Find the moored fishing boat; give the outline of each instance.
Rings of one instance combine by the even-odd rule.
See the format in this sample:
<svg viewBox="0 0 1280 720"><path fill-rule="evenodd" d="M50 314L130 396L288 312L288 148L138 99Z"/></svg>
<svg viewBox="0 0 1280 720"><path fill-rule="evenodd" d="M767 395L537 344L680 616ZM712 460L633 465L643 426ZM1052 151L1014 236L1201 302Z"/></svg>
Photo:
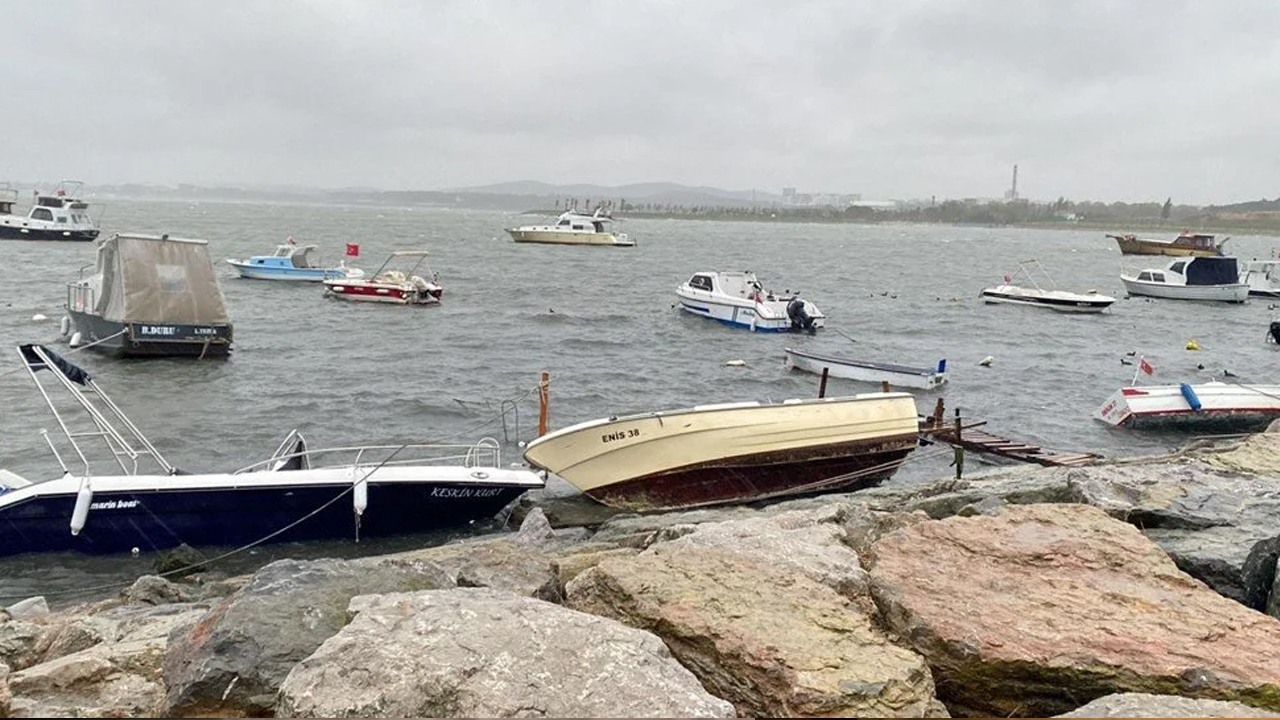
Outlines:
<svg viewBox="0 0 1280 720"><path fill-rule="evenodd" d="M65 433L60 454L52 438L47 437L61 471L58 476L33 482L14 473L0 469L0 555L69 551L105 553L163 549L180 545L243 546L255 542L355 538L442 530L490 518L524 491L542 487L542 478L531 470L503 467L498 442L487 438L473 445L411 444L310 449L300 432L291 432L269 458L233 472L187 473L169 463L87 372L40 345L22 345L18 348L23 364ZM47 371L74 402L55 404L40 378ZM70 403L84 413L73 418L65 411Z"/></svg>
<svg viewBox="0 0 1280 720"><path fill-rule="evenodd" d="M97 351L127 357L225 357L231 352L232 326L205 240L119 233L99 242L94 274L68 284L67 306L68 328L73 346L83 344Z"/></svg>
<svg viewBox="0 0 1280 720"><path fill-rule="evenodd" d="M843 397L783 401L779 403L746 402L705 405L671 411L651 412L584 422L537 438L527 445L523 456L530 465L559 475L589 497L607 505L633 511L651 511L753 501L784 496L856 489L874 484L891 476L917 444L919 427L914 397L906 393L872 393Z"/></svg>
<svg viewBox="0 0 1280 720"><path fill-rule="evenodd" d="M1229 238L1224 238L1220 241L1215 241L1215 236L1210 234L1192 233L1184 228L1179 235L1171 240L1140 238L1133 234L1116 235L1108 234L1107 237L1115 240L1122 254L1133 255L1195 256L1210 257L1223 255L1223 246Z"/></svg>
<svg viewBox="0 0 1280 720"><path fill-rule="evenodd" d="M1237 260L1232 257L1191 257L1174 259L1166 267L1144 269L1134 274L1121 273L1120 278L1130 295L1154 297L1158 298L1243 303L1248 299L1250 286L1240 281L1240 274Z"/></svg>
<svg viewBox="0 0 1280 720"><path fill-rule="evenodd" d="M785 363L788 368L819 374L826 371L829 377L876 383L886 382L895 387L905 387L923 389L934 389L947 381L946 359L940 360L936 367L919 367L857 360L841 356L785 348Z"/></svg>
<svg viewBox="0 0 1280 720"><path fill-rule="evenodd" d="M335 266L325 266L316 255L316 245L298 245L291 236L287 242L278 246L272 255L252 256L246 259L227 259L226 262L236 269L240 277L252 279L309 282L318 282L328 279L347 279L364 277L363 270L347 267L342 260Z"/></svg>
<svg viewBox="0 0 1280 720"><path fill-rule="evenodd" d="M749 329L754 332L777 332L806 331L812 333L825 325L826 316L811 302L800 297L800 292L777 292L764 287L753 272L747 271L705 271L696 273L676 290L678 306L682 311L708 318L730 326Z"/></svg>

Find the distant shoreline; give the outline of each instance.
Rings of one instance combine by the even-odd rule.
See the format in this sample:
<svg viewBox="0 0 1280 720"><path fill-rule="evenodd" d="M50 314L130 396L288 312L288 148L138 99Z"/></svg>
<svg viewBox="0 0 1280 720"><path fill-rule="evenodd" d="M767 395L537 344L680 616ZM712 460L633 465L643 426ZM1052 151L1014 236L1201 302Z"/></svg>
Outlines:
<svg viewBox="0 0 1280 720"><path fill-rule="evenodd" d="M936 221L890 217L847 217L831 214L798 215L793 212L782 213L718 212L674 212L630 211L623 213L612 213L616 220L641 219L711 221L721 222L800 223L872 225L905 225L966 227L1095 231L1114 234L1137 233L1151 234L1157 237L1174 236L1184 230L1219 235L1280 237L1280 217L1266 220L1187 223L1143 219L1111 221L1070 220L1054 221L1030 221L1003 223ZM521 212L520 215L554 217L562 213L564 209L534 209Z"/></svg>

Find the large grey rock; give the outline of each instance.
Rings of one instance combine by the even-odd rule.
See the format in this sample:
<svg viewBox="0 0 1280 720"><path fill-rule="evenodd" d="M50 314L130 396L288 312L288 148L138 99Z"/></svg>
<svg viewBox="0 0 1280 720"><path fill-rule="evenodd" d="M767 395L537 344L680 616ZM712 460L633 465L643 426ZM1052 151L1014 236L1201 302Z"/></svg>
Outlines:
<svg viewBox="0 0 1280 720"><path fill-rule="evenodd" d="M1273 617L1280 618L1280 559L1278 559L1276 568L1273 572L1274 576L1272 588L1268 601L1266 612Z"/></svg>
<svg viewBox="0 0 1280 720"><path fill-rule="evenodd" d="M11 716L11 692L7 682L10 671L8 666L4 663L0 661L0 718L7 718Z"/></svg>
<svg viewBox="0 0 1280 720"><path fill-rule="evenodd" d="M752 517L758 515L758 511L740 505L705 509L638 515L634 514L616 515L599 526L591 539L591 543L624 547L646 548L653 543L673 539L693 531L699 524Z"/></svg>
<svg viewBox="0 0 1280 720"><path fill-rule="evenodd" d="M1046 716L1069 711L1093 697L1119 692L1149 692L1235 700L1280 711L1280 622L1225 598L1179 570L1162 550L1132 527L1084 504L1007 506L998 516L955 517L905 526L878 539L868 557L873 593L885 624L927 658L937 680L940 697L955 714L993 716Z"/></svg>
<svg viewBox="0 0 1280 720"><path fill-rule="evenodd" d="M294 717L734 717L732 705L708 694L689 671L679 665L656 636L611 621L497 589L462 589L356 597L350 604L356 618L291 671L281 687L277 715Z"/></svg>
<svg viewBox="0 0 1280 720"><path fill-rule="evenodd" d="M155 717L164 694L160 679L160 668L164 653L165 641L162 637L114 644L101 644L11 674L9 680L14 715L24 717Z"/></svg>
<svg viewBox="0 0 1280 720"><path fill-rule="evenodd" d="M33 623L15 619L0 623L0 663L4 663L14 670L19 670L38 662L41 654L39 643L41 636L41 627Z"/></svg>
<svg viewBox="0 0 1280 720"><path fill-rule="evenodd" d="M1105 464L1076 468L1021 468L965 481L948 480L908 491L868 491L860 497L879 510L921 510L936 518L979 513L983 503L991 504L994 498L1009 504L1056 503L1086 503L1137 527L1164 549L1185 572L1203 581L1222 594L1255 609L1264 610L1271 591L1280 544L1280 478L1257 476L1216 463L1187 459L1174 462Z"/></svg>
<svg viewBox="0 0 1280 720"><path fill-rule="evenodd" d="M399 553L383 558L389 560L428 563L443 570L453 584L468 587L491 587L555 602L561 599L563 591L555 561L550 554L552 548L515 542L514 537L506 536L494 539L478 539Z"/></svg>
<svg viewBox="0 0 1280 720"><path fill-rule="evenodd" d="M140 577L128 588L121 593L121 598L125 603L157 605L186 602L194 599L189 589L156 575L145 575Z"/></svg>
<svg viewBox="0 0 1280 720"><path fill-rule="evenodd" d="M868 598L868 578L860 563L857 553L846 543L846 531L843 523L847 509L843 504L833 503L808 510L789 510L758 514L739 519L704 523L696 526L692 531L666 543L674 547L691 546L715 548L757 559L781 569L798 572L851 598Z"/></svg>
<svg viewBox="0 0 1280 720"><path fill-rule="evenodd" d="M164 662L164 680L168 689L164 710L166 715L259 715L271 711L279 685L292 667L345 625L348 601L358 594L450 587L453 578L433 564L402 559L360 562L328 559L308 561L280 560L264 567L241 589L217 605L196 624L173 631Z"/></svg>
<svg viewBox="0 0 1280 720"><path fill-rule="evenodd" d="M512 522L521 522L536 509L540 509L553 528L582 527L596 527L621 512L588 497L554 474L548 476L545 487L541 489L528 491L520 496L512 506Z"/></svg>
<svg viewBox="0 0 1280 720"><path fill-rule="evenodd" d="M1236 702L1190 698L1173 695L1158 695L1142 693L1121 693L1100 697L1077 709L1054 717L1067 718L1276 718L1280 715Z"/></svg>
<svg viewBox="0 0 1280 720"><path fill-rule="evenodd" d="M931 673L921 656L893 644L854 602L792 565L779 566L773 559L696 543L666 542L633 557L608 559L581 574L568 584L569 606L611 618L660 635L674 654L713 694L733 702L739 714L748 717L825 716L834 717L901 717L946 716L935 698Z"/></svg>

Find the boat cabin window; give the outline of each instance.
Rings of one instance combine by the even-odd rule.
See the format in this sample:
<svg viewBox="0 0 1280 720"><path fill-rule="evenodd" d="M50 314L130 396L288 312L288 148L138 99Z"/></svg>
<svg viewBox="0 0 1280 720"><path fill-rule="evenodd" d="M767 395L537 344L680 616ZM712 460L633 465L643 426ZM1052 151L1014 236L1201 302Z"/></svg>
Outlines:
<svg viewBox="0 0 1280 720"><path fill-rule="evenodd" d="M595 232L600 233L605 233L603 222L599 221L593 221L593 225Z"/></svg>
<svg viewBox="0 0 1280 720"><path fill-rule="evenodd" d="M65 216L58 216L56 219L58 223L62 223L63 224L67 223L67 217Z"/></svg>
<svg viewBox="0 0 1280 720"><path fill-rule="evenodd" d="M563 219L557 222L557 227L561 227L568 226L570 225L570 221L567 219Z"/></svg>
<svg viewBox="0 0 1280 720"><path fill-rule="evenodd" d="M53 217L52 213L49 209L43 208L36 208L32 210L30 215L31 219L39 220L52 221Z"/></svg>
<svg viewBox="0 0 1280 720"><path fill-rule="evenodd" d="M580 224L574 224L572 227L573 230L585 230L586 228L584 225Z"/></svg>
<svg viewBox="0 0 1280 720"><path fill-rule="evenodd" d="M1156 274L1148 271L1142 271L1138 276L1138 280L1142 281L1163 281L1162 274L1158 280L1155 278Z"/></svg>
<svg viewBox="0 0 1280 720"><path fill-rule="evenodd" d="M703 275L695 275L690 279L689 284L691 288L708 291L712 291L712 280L709 276Z"/></svg>
<svg viewBox="0 0 1280 720"><path fill-rule="evenodd" d="M1169 271L1175 272L1179 274L1185 274L1186 261L1181 261L1173 264L1169 267Z"/></svg>

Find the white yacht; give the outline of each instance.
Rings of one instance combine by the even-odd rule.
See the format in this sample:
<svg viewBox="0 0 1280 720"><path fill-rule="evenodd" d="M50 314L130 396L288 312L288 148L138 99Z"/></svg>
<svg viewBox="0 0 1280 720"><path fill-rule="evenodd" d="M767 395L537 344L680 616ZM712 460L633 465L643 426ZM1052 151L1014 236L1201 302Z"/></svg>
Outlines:
<svg viewBox="0 0 1280 720"><path fill-rule="evenodd" d="M88 213L88 204L80 198L83 182L64 180L58 184L52 193L42 193L36 190L31 208L25 216L14 214L13 210L18 198L17 192L11 188L0 187L0 239L80 241L93 241L98 237L99 229Z"/></svg>
<svg viewBox="0 0 1280 720"><path fill-rule="evenodd" d="M790 291L780 293L764 288L754 273L749 271L739 272L704 271L695 273L690 279L677 288L678 304L683 311L709 318L731 326L746 328L756 332L783 332L802 330L812 333L825 325L826 316L811 302Z"/></svg>
<svg viewBox="0 0 1280 720"><path fill-rule="evenodd" d="M1122 273L1120 277L1130 295L1174 299L1232 302L1244 303L1249 295L1250 285L1240 281L1239 262L1233 257L1190 257L1173 260L1164 268L1140 270L1136 275Z"/></svg>
<svg viewBox="0 0 1280 720"><path fill-rule="evenodd" d="M615 221L612 217L603 213L599 207L594 213L589 215L575 211L567 211L561 214L554 225L533 225L506 229L516 242L525 243L588 245L635 246L635 242L624 233L613 233L609 226Z"/></svg>

